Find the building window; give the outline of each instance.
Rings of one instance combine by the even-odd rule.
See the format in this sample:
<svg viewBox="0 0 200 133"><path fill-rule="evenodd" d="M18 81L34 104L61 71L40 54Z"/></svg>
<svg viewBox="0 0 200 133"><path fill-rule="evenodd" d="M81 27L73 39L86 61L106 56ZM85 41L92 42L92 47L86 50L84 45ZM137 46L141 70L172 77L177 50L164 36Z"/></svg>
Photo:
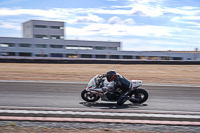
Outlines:
<svg viewBox="0 0 200 133"><path fill-rule="evenodd" d="M47 57L49 55L45 54L35 54L36 57Z"/></svg>
<svg viewBox="0 0 200 133"><path fill-rule="evenodd" d="M163 56L162 55L161 60L170 60L172 58L165 56Z"/></svg>
<svg viewBox="0 0 200 133"><path fill-rule="evenodd" d="M118 48L116 47L109 47L110 50L118 50Z"/></svg>
<svg viewBox="0 0 200 133"><path fill-rule="evenodd" d="M148 59L151 60L159 60L159 57L155 56L149 56Z"/></svg>
<svg viewBox="0 0 200 133"><path fill-rule="evenodd" d="M63 57L63 54L59 53L51 53L51 57Z"/></svg>
<svg viewBox="0 0 200 133"><path fill-rule="evenodd" d="M67 54L67 58L78 58L78 55L76 54Z"/></svg>
<svg viewBox="0 0 200 133"><path fill-rule="evenodd" d="M132 56L129 56L125 55L124 54L123 59L132 59Z"/></svg>
<svg viewBox="0 0 200 133"><path fill-rule="evenodd" d="M96 55L96 58L106 58L106 55Z"/></svg>
<svg viewBox="0 0 200 133"><path fill-rule="evenodd" d="M17 54L14 52L8 52L8 56L15 56Z"/></svg>
<svg viewBox="0 0 200 133"><path fill-rule="evenodd" d="M92 50L93 48L89 46L80 46L79 49L82 50Z"/></svg>
<svg viewBox="0 0 200 133"><path fill-rule="evenodd" d="M35 39L36 38L48 39L47 35L35 35Z"/></svg>
<svg viewBox="0 0 200 133"><path fill-rule="evenodd" d="M60 39L60 36L51 36L51 39Z"/></svg>
<svg viewBox="0 0 200 133"><path fill-rule="evenodd" d="M34 27L39 28L47 28L47 26L45 25L34 25Z"/></svg>
<svg viewBox="0 0 200 133"><path fill-rule="evenodd" d="M35 47L40 48L47 48L47 44L35 44Z"/></svg>
<svg viewBox="0 0 200 133"><path fill-rule="evenodd" d="M92 58L92 55L88 54L83 54L82 53L81 58Z"/></svg>
<svg viewBox="0 0 200 133"><path fill-rule="evenodd" d="M18 54L20 55L18 56L30 57L32 56L32 53L28 53L22 52Z"/></svg>
<svg viewBox="0 0 200 133"><path fill-rule="evenodd" d="M0 47L9 47L9 45L7 44L0 44Z"/></svg>
<svg viewBox="0 0 200 133"><path fill-rule="evenodd" d="M0 43L0 47L15 47L15 44L13 43L2 43L1 45Z"/></svg>
<svg viewBox="0 0 200 133"><path fill-rule="evenodd" d="M144 56L136 56L136 59L146 59L146 57Z"/></svg>
<svg viewBox="0 0 200 133"><path fill-rule="evenodd" d="M77 46L72 45L68 45L64 48L69 49L79 49L79 47Z"/></svg>
<svg viewBox="0 0 200 133"><path fill-rule="evenodd" d="M110 55L110 58L113 59L119 59L119 55Z"/></svg>
<svg viewBox="0 0 200 133"><path fill-rule="evenodd" d="M90 50L94 49L90 46L80 46L70 45L66 45L66 47L64 48L69 49L75 49L86 50Z"/></svg>
<svg viewBox="0 0 200 133"><path fill-rule="evenodd" d="M105 47L97 46L94 48L97 50L105 50Z"/></svg>
<svg viewBox="0 0 200 133"><path fill-rule="evenodd" d="M19 44L19 47L31 47L31 44L28 44L23 43Z"/></svg>
<svg viewBox="0 0 200 133"><path fill-rule="evenodd" d="M61 36L53 35L52 34L51 39L64 39L64 36Z"/></svg>
<svg viewBox="0 0 200 133"><path fill-rule="evenodd" d="M182 60L182 57L172 57L172 60Z"/></svg>
<svg viewBox="0 0 200 133"><path fill-rule="evenodd" d="M51 26L52 29L64 29L64 27L60 26Z"/></svg>
<svg viewBox="0 0 200 133"><path fill-rule="evenodd" d="M8 56L8 54L6 50L4 48L1 53L0 51L0 55L3 56Z"/></svg>
<svg viewBox="0 0 200 133"><path fill-rule="evenodd" d="M51 48L63 48L63 45L50 45Z"/></svg>

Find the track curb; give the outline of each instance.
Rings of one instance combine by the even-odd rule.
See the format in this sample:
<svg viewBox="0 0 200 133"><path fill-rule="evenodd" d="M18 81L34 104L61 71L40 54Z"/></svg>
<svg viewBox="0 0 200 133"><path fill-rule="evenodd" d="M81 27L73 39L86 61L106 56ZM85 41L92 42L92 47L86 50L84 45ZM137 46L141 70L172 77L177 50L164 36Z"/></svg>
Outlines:
<svg viewBox="0 0 200 133"><path fill-rule="evenodd" d="M28 117L10 116L0 116L0 120L6 120L23 121L36 121L55 122L78 122L95 123L115 123L132 124L144 124L161 125L174 125L191 126L200 126L200 122L182 121L167 121L149 120L133 120L115 119L104 119L86 118L64 118L46 117Z"/></svg>
<svg viewBox="0 0 200 133"><path fill-rule="evenodd" d="M101 110L103 111L93 110L88 110L62 109L58 110L54 109L52 110L48 109L18 109L14 108L10 109L6 108L0 108L0 120L6 120L33 121L48 121L65 122L63 121L70 122L90 122L111 123L119 123L140 124L148 124L175 125L187 125L200 126L200 114L198 113L169 113L149 112L127 111Z"/></svg>

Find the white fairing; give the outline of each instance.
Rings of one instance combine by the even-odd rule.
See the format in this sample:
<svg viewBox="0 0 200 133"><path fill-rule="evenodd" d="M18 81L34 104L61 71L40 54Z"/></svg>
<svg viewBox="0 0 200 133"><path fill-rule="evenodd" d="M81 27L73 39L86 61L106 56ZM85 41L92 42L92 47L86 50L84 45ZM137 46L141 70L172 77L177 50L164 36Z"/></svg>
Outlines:
<svg viewBox="0 0 200 133"><path fill-rule="evenodd" d="M96 88L96 85L98 81L98 76L100 75L97 75L93 77L89 82L86 89L87 91L91 91L95 93L96 92L103 92L102 88ZM110 82L109 83L105 77L103 84L104 84L104 89L109 90L114 88L114 81Z"/></svg>
<svg viewBox="0 0 200 133"><path fill-rule="evenodd" d="M89 82L86 89L87 90L89 91L89 89L95 89L96 88L96 84L98 75L97 75L93 77Z"/></svg>
<svg viewBox="0 0 200 133"><path fill-rule="evenodd" d="M131 82L131 90L133 90L133 89L142 85L142 81L140 80L133 80L129 81Z"/></svg>

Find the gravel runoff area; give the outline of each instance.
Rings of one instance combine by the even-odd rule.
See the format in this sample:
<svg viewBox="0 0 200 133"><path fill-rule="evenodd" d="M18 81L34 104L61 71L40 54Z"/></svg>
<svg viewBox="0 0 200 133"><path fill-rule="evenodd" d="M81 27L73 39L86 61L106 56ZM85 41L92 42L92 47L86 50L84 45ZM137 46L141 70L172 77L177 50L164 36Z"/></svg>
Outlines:
<svg viewBox="0 0 200 133"><path fill-rule="evenodd" d="M181 84L193 84L200 85L200 75L198 74L200 71L200 67L197 65L136 65L102 64L31 64L9 63L0 63L0 80L38 80L61 81L89 81L94 75L106 73L109 70L115 70L129 79L143 80L143 83L158 83ZM81 123L59 122L38 122L16 121L0 121L0 133L17 133L15 132L24 133L54 132L73 133L96 133L100 132L111 133L145 133L166 133L171 132L190 133L199 133L200 127L194 126L176 126L156 125L134 124L120 124L91 123Z"/></svg>
<svg viewBox="0 0 200 133"><path fill-rule="evenodd" d="M43 132L50 133L56 132L63 133L199 133L200 129L200 127L198 126L176 126L156 125L136 124L130 124L110 123L80 123L60 122L38 122L18 121L0 121L0 133L39 133Z"/></svg>

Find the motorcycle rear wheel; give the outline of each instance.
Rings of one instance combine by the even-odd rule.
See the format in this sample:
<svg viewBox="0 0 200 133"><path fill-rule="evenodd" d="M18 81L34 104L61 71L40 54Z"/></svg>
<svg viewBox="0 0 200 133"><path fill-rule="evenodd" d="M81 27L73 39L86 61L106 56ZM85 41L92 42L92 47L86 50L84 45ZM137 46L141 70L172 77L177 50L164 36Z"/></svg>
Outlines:
<svg viewBox="0 0 200 133"><path fill-rule="evenodd" d="M90 92L90 91L83 90L81 94L82 99L88 102L94 102L99 100L101 98L95 94Z"/></svg>
<svg viewBox="0 0 200 133"><path fill-rule="evenodd" d="M133 103L141 103L145 102L148 98L148 96L149 96L147 91L143 89L138 89L134 90L134 91L130 93L130 97L129 101ZM138 100L133 100L130 98L136 99Z"/></svg>

